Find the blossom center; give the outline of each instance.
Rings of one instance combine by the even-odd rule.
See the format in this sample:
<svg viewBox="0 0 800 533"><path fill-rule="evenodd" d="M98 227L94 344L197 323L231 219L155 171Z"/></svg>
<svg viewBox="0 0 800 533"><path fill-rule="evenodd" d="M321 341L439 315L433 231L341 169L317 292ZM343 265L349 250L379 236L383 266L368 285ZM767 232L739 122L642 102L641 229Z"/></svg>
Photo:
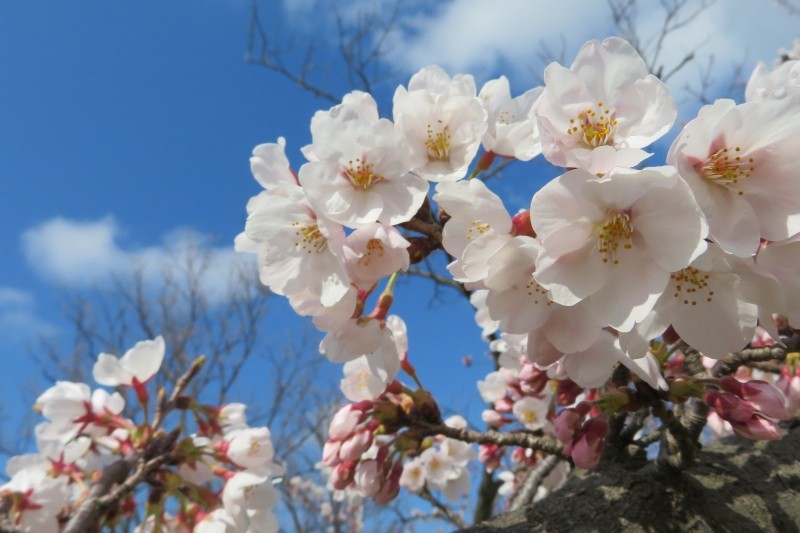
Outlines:
<svg viewBox="0 0 800 533"><path fill-rule="evenodd" d="M527 291L527 295L534 298L534 304L538 305L540 301L546 302L546 306L551 306L552 302L547 295L547 291L538 284L535 280L531 279L526 284L523 290Z"/></svg>
<svg viewBox="0 0 800 533"><path fill-rule="evenodd" d="M508 125L513 124L516 120L516 116L511 112L507 110L501 110L498 115L497 121L499 124Z"/></svg>
<svg viewBox="0 0 800 533"><path fill-rule="evenodd" d="M427 137L425 142L425 146L427 150L429 160L434 161L448 161L450 157L450 146L451 136L449 126L438 119L436 127L430 124L427 127Z"/></svg>
<svg viewBox="0 0 800 533"><path fill-rule="evenodd" d="M383 241L377 238L372 238L367 242L366 249L366 253L359 259L358 264L365 267L369 266L373 260L374 257L382 258L385 251Z"/></svg>
<svg viewBox="0 0 800 533"><path fill-rule="evenodd" d="M603 263L619 264L618 254L621 250L619 245L622 245L622 250L630 250L633 246L632 238L633 236L633 226L630 214L627 212L610 212L604 222L598 226L598 250L601 254Z"/></svg>
<svg viewBox="0 0 800 533"><path fill-rule="evenodd" d="M703 178L710 182L727 188L736 189L741 179L749 177L754 170L754 158L741 156L741 147L737 146L731 150L726 147L719 150L710 156L702 165L700 169L700 173ZM743 195L744 191L738 190L738 195Z"/></svg>
<svg viewBox="0 0 800 533"><path fill-rule="evenodd" d="M342 172L356 189L367 190L371 188L374 184L383 180L383 176L377 175L374 171L374 164L366 161L366 159L357 158L348 162L348 167Z"/></svg>
<svg viewBox="0 0 800 533"><path fill-rule="evenodd" d="M319 229L318 225L314 222L306 223L305 224L294 220L291 224L295 229L295 237L294 246L302 251L309 253L315 252L319 255L327 246L327 240Z"/></svg>
<svg viewBox="0 0 800 533"><path fill-rule="evenodd" d="M473 220L470 225L467 229L466 234L466 239L469 240L479 237L491 229L489 225L481 220Z"/></svg>
<svg viewBox="0 0 800 533"><path fill-rule="evenodd" d="M581 143L588 148L595 148L599 146L609 145L613 145L613 136L617 128L617 121L614 117L611 109L604 107L603 102L597 102L597 106L589 107L578 115L576 119L570 119L570 126L566 132L570 135L577 135Z"/></svg>
<svg viewBox="0 0 800 533"><path fill-rule="evenodd" d="M671 279L674 283L674 298L682 299L684 305L688 305L697 306L698 298L702 301L703 297L709 303L713 301L714 291L709 291L708 286L709 274L692 267L688 267L671 274Z"/></svg>
<svg viewBox="0 0 800 533"><path fill-rule="evenodd" d="M251 457L257 456L259 452L261 448L261 447L260 443L255 439L251 439L250 442L247 453L248 456Z"/></svg>

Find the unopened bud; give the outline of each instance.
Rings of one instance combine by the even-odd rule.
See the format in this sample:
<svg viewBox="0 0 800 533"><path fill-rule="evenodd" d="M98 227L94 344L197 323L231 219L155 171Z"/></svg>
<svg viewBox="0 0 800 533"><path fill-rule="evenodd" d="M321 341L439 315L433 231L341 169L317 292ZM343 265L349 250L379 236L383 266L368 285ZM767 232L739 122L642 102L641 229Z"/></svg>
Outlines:
<svg viewBox="0 0 800 533"><path fill-rule="evenodd" d="M522 236L535 237L536 235L532 227L530 213L527 209L519 213L512 218L512 235L517 236Z"/></svg>

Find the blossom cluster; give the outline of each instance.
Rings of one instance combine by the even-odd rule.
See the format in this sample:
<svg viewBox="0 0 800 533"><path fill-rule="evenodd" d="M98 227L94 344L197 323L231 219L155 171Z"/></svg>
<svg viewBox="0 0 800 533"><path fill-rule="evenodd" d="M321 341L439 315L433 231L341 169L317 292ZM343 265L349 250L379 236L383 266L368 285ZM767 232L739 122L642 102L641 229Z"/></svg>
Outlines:
<svg viewBox="0 0 800 533"><path fill-rule="evenodd" d="M19 530L40 533L60 531L65 524L73 530L87 525L74 523L87 505L103 509L101 524L111 527L131 518L144 517L139 531L163 530L208 532L277 531L278 525L273 510L278 496L273 484L284 469L274 462L269 428L247 426L244 404L202 405L182 393L180 383L169 401L161 388L152 419L147 411L152 407L148 387L162 365L166 349L163 337L139 342L120 358L102 352L92 370L97 383L119 389L113 393L101 388L93 390L85 383L59 381L40 395L35 404L46 420L35 427L38 453L12 457L6 467L10 480L0 487L0 499L8 503L10 519ZM176 409L193 413L197 432L184 435L183 425L168 432L161 426L169 412ZM152 486L145 503L128 476L135 471ZM167 511L176 508L167 501L173 497L180 499L179 513L173 516ZM130 389L139 404L127 405L124 395ZM144 420L138 423L129 415L139 410ZM199 369L203 361L200 357L192 368Z"/></svg>
<svg viewBox="0 0 800 533"><path fill-rule="evenodd" d="M237 250L258 254L260 280L325 333L319 352L345 366L341 389L352 404L336 417L323 457L335 488L354 487L361 495L385 502L393 498L400 485L419 491L422 482L449 495L462 466L450 444L413 427L420 398L427 396L409 360L406 326L391 310L397 275L441 248L451 260L447 270L456 284L469 294L484 334L505 343L496 369L478 387L489 406L483 420L495 429L517 422L525 431L554 437L576 466L591 467L600 459L609 413L632 412L654 402L703 401L747 438L777 438L775 421L789 415L776 408L765 409L744 391L763 386L743 375L741 385L695 375L678 360L684 347L717 361L748 346L759 328L775 341L781 340L773 315L787 316L790 324L800 323L800 196L795 185L793 150L800 135L800 87L796 57L772 69L760 64L749 81L744 104L724 99L706 106L683 127L667 151L665 166L645 166L651 147L673 128L678 111L667 86L651 73L633 46L621 38L586 42L569 68L554 62L544 70L544 84L513 98L506 77L487 82L479 92L472 75L449 75L436 65L422 69L394 92L392 118L381 118L373 96L356 90L331 109L317 112L311 122L311 144L301 149L305 161L296 173L290 166L283 139L256 147L250 163L263 191L249 202L245 230L236 239ZM564 171L546 184L514 215L487 183L497 159L528 161L539 155ZM486 444L479 453L489 469L497 467L503 447ZM397 381L401 368L417 383L416 392ZM383 278L389 279L370 311L366 304ZM539 457L525 451L516 464L531 466ZM789 394L798 385L788 373L780 386ZM782 397L770 384L770 399Z"/></svg>
<svg viewBox="0 0 800 533"><path fill-rule="evenodd" d="M415 422L444 425L451 428L466 428L466 420L457 415L442 422L436 404L426 391L412 391L395 381L388 388L386 392L374 399L346 405L339 409L332 419L320 466L328 471L330 487L337 491L354 491L364 498L372 498L379 503L387 503L397 496L401 487L415 493L425 490L440 490L449 500L456 500L469 494L470 480L467 464L476 458L474 447L468 443L438 435L428 435L413 429Z"/></svg>

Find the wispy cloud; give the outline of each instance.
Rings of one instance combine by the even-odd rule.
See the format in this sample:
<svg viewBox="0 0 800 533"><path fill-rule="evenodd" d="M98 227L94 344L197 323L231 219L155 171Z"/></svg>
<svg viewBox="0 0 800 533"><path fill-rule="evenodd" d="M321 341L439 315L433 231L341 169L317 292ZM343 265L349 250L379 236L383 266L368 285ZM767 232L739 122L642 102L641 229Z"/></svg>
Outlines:
<svg viewBox="0 0 800 533"><path fill-rule="evenodd" d="M608 5L601 0L497 0L444 0L436 3L405 1L401 4L401 14L390 40L389 63L405 77L429 64L438 64L453 74L459 72L472 73L481 82L504 72L520 90L533 85L540 77L545 65L540 56L546 49L570 63L582 44L589 39L600 39L616 34ZM769 0L719 0L690 18L688 23L671 33L663 44L659 62L668 71L691 52L696 58L668 81L678 101L687 100L686 85L697 87L704 68L713 56L714 78L718 83L717 92L727 85L735 68L742 65L746 76L759 60L772 62L781 47L787 47L798 34L799 17L789 15L786 10ZM284 0L283 7L290 24L300 31L313 30L316 35L327 35L332 49L336 44L335 18L329 4L323 0ZM660 2L642 1L637 3L637 31L652 55L656 37L664 20ZM346 19L377 8L387 13L394 0L344 0L336 3L336 10ZM680 16L690 15L700 2L692 0Z"/></svg>
<svg viewBox="0 0 800 533"><path fill-rule="evenodd" d="M0 286L0 332L3 338L15 342L20 342L43 336L50 336L56 332L55 326L37 316L36 311L36 301L32 294L15 288Z"/></svg>
<svg viewBox="0 0 800 533"><path fill-rule="evenodd" d="M236 253L231 246L212 246L210 237L189 229L174 230L164 235L158 245L139 247L123 244L123 231L112 216L93 221L79 221L58 217L44 222L24 232L22 236L23 249L28 263L43 279L63 286L78 287L105 283L116 278L124 278L140 273L148 283L159 284L168 269L173 274L200 256L204 262L202 280L204 292L213 300L223 299L230 292L243 269L255 269L252 257Z"/></svg>
<svg viewBox="0 0 800 533"><path fill-rule="evenodd" d="M452 0L441 4L431 13L408 13L397 36L391 61L398 67L409 72L431 63L439 64L452 72L470 72L478 76L493 75L501 68L511 77L531 81L535 72L541 72L543 66L537 55L543 45L555 52L561 52L562 40L566 43L565 56L568 64L585 40L613 35L615 31L606 3L598 0L500 0L493 2L482 0ZM697 51L697 61L671 80L672 87L680 93L685 85L698 80L698 68L713 55L718 72L724 76L737 64L744 62L747 69L753 67L758 60L771 61L782 46L789 46L798 35L798 17L788 16L785 10L767 0L719 0L672 34L664 43L661 58L668 68L677 64L688 53ZM663 21L661 6L656 2L639 2L638 30L644 38L655 35Z"/></svg>

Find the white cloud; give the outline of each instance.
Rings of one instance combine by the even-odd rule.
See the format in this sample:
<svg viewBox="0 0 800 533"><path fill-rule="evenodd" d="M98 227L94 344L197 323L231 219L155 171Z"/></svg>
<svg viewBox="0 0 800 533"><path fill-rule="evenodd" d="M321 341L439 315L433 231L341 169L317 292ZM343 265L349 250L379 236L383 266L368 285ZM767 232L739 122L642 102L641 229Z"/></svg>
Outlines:
<svg viewBox="0 0 800 533"><path fill-rule="evenodd" d="M0 333L4 338L15 342L19 342L42 336L49 336L55 333L56 327L37 316L35 307L36 303L33 294L13 288L0 286Z"/></svg>
<svg viewBox="0 0 800 533"><path fill-rule="evenodd" d="M175 230L165 235L158 246L138 247L126 246L121 243L122 232L112 216L95 221L77 221L59 217L47 221L24 232L22 236L22 244L27 261L42 278L58 284L77 287L105 283L115 278L125 278L140 272L148 283L157 284L167 275L176 275L191 261L203 261L202 287L210 299L219 301L234 288L234 281L244 268L255 269L252 256L236 253L231 246L212 246L210 237L189 229Z"/></svg>
<svg viewBox="0 0 800 533"><path fill-rule="evenodd" d="M517 72L525 72L538 62L537 55L543 43L556 51L560 50L562 33L568 38L569 52L573 54L588 37L603 37L609 34L610 23L606 16L605 2L580 0L499 0L492 2L481 0L454 0L440 6L433 14L415 13L404 21L405 31L395 44L395 54L391 57L398 67L413 71L432 63L438 64L451 71L478 74L488 71L496 71L498 62L502 60Z"/></svg>
<svg viewBox="0 0 800 533"><path fill-rule="evenodd" d="M451 72L470 72L481 81L503 72L518 83L532 84L535 79L533 72L542 73L543 65L538 57L543 44L555 53L561 53L562 39L566 39L565 59L568 65L582 44L592 38L602 39L615 33L606 2L598 0L497 0L491 3L484 0L452 0L441 4L432 13L408 12L400 25L404 29L395 36L394 52L390 59L401 71L409 73L429 64L439 64ZM746 76L758 60L773 61L781 47L788 47L797 36L799 18L787 15L786 11L768 0L718 0L684 27L673 33L665 43L661 57L668 68L675 65L690 51L698 50L698 59L669 81L679 100L684 97L683 86L698 82L700 68L711 54L715 57L715 71L720 79L728 77L735 65L745 61ZM641 1L638 27L643 37L654 35L664 19L658 2Z"/></svg>

